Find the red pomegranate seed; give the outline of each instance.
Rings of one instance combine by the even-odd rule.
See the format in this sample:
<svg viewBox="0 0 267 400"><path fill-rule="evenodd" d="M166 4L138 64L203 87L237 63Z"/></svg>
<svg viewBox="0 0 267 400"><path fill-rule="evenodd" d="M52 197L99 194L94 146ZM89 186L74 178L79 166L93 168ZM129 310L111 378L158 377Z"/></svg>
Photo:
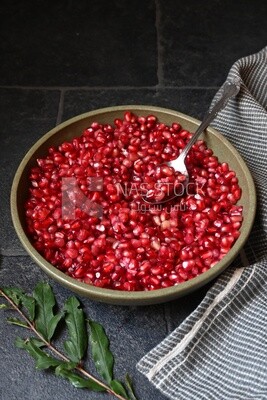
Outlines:
<svg viewBox="0 0 267 400"><path fill-rule="evenodd" d="M151 273L154 275L161 275L165 272L164 271L163 267L159 266L155 266L157 267L152 267L151 269Z"/></svg>
<svg viewBox="0 0 267 400"><path fill-rule="evenodd" d="M77 258L78 254L78 251L75 249L69 248L71 249L66 250L65 255L68 258L74 259Z"/></svg>

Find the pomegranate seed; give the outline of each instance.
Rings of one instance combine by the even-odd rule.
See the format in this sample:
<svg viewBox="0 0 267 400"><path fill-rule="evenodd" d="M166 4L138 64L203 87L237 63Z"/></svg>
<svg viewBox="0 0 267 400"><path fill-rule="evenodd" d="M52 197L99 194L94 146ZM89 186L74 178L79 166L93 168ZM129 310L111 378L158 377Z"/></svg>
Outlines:
<svg viewBox="0 0 267 400"><path fill-rule="evenodd" d="M54 242L55 246L56 247L60 247L58 248L63 247L64 247L65 243L64 239L60 238L56 238Z"/></svg>
<svg viewBox="0 0 267 400"><path fill-rule="evenodd" d="M65 256L72 259L73 259L77 258L78 254L78 251L75 249L68 249L67 251L66 249Z"/></svg>
<svg viewBox="0 0 267 400"><path fill-rule="evenodd" d="M164 271L163 267L158 266L156 267L152 267L151 269L151 273L154 275L161 275L165 272Z"/></svg>
<svg viewBox="0 0 267 400"><path fill-rule="evenodd" d="M151 245L151 247L157 250L159 250L161 246L160 247L160 242L158 238L154 238L154 240L152 240Z"/></svg>

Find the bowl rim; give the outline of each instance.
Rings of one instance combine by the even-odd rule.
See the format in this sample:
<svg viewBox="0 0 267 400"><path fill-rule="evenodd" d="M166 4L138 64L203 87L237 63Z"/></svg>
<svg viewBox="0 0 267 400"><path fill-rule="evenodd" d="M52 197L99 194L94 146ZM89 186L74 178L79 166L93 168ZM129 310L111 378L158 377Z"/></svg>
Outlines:
<svg viewBox="0 0 267 400"><path fill-rule="evenodd" d="M81 282L67 275L63 272L59 270L43 258L38 251L34 248L24 230L21 223L17 205L18 200L17 195L18 186L25 167L36 151L40 146L56 133L62 129L76 122L86 118L99 115L108 112L133 110L133 112L144 111L151 113L163 112L186 120L191 123L200 125L201 121L186 114L170 109L161 107L146 105L135 105L131 104L101 108L77 115L67 120L56 126L45 134L31 147L23 158L18 167L14 177L11 189L10 203L12 220L15 230L25 250L44 272L60 284L81 295L103 302L114 302L116 304L153 304L167 301L187 294L206 284L223 272L236 257L245 243L250 233L255 218L256 208L256 192L254 182L250 172L245 162L239 153L229 141L220 133L212 127L208 127L206 131L223 141L226 147L233 153L241 166L244 173L250 189L249 194L250 212L246 217L246 223L247 229L243 231L231 249L220 261L207 271L185 282L166 288L158 289L150 291L123 291L98 287Z"/></svg>

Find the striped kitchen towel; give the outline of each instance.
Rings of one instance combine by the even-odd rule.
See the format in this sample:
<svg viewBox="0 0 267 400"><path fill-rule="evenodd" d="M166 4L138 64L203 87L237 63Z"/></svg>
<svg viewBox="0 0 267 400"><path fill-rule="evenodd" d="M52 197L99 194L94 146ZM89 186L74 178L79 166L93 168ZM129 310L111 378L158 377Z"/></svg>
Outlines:
<svg viewBox="0 0 267 400"><path fill-rule="evenodd" d="M227 80L241 80L241 89L236 98L230 100L225 109L219 113L213 125L227 137L243 156L254 178L258 197L257 214L253 229L245 248L241 251L238 265L236 262L221 275L198 307L184 322L161 343L142 358L137 367L164 395L173 400L260 400L267 399L267 242L266 238L267 226L267 59L267 47L258 53L238 60L231 68Z"/></svg>

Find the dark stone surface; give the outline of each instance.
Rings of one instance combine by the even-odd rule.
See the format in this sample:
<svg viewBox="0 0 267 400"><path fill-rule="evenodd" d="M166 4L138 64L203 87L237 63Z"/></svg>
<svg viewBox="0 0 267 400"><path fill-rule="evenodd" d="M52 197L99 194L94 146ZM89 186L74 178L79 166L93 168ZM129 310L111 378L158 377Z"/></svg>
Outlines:
<svg viewBox="0 0 267 400"><path fill-rule="evenodd" d="M130 0L126 3L122 0L111 1L101 0L93 1L81 0L77 1L65 0L50 2L43 0L28 1L23 3L17 0L2 0L0 8L1 21L0 25L2 30L1 41L2 54L0 68L0 85L77 86L99 85L103 86L126 85L130 86L155 85L157 81L156 60L157 56L155 18L155 7L153 0L145 1L145 5L141 5L138 0Z"/></svg>
<svg viewBox="0 0 267 400"><path fill-rule="evenodd" d="M55 126L58 110L59 97L60 95L58 91L23 90L7 89L0 89L0 116L1 124L0 135L1 139L0 154L1 165L0 163L1 182L0 201L1 202L0 213L1 220L0 229L1 242L0 247L0 254L9 255L23 254L24 252L15 233L11 220L9 200L11 187L15 172L21 160L29 149L42 135Z"/></svg>
<svg viewBox="0 0 267 400"><path fill-rule="evenodd" d="M105 0L80 1L62 0L51 2L40 0L30 0L24 3L17 0L2 0L0 7L0 118L1 122L0 171L1 177L0 206L0 257L0 286L11 285L31 291L39 280L50 281L60 304L72 293L48 278L24 252L12 226L9 207L9 198L12 180L19 163L32 144L60 121L93 109L122 104L145 104L171 108L199 118L203 116L218 88L225 79L231 64L240 57L256 52L266 45L266 1L231 0L202 1L160 0L130 1L116 0L109 2ZM132 375L139 400L165 400L163 396L135 368L137 361L171 332L196 308L211 284L190 295L163 305L144 307L126 307L112 306L81 299L88 316L103 324L111 340L111 346L116 358L116 376L122 378L126 371ZM36 371L31 358L22 351L14 348L15 337L25 333L18 327L12 327L5 322L6 312L0 311L0 367L1 371L0 388L0 400L20 400L82 399L98 400L112 397L75 389L50 373Z"/></svg>
<svg viewBox="0 0 267 400"><path fill-rule="evenodd" d="M76 115L102 107L106 107L118 105L124 105L139 104L150 105L169 108L188 114L196 118L202 118L204 113L208 108L213 97L217 89L201 89L196 88L192 89L137 89L133 90L129 89L125 90L114 89L110 90L72 91L66 91L64 98L64 106L63 121Z"/></svg>
<svg viewBox="0 0 267 400"><path fill-rule="evenodd" d="M161 84L166 85L205 86L221 85L224 81L231 66L237 59L259 51L266 45L266 29L267 7L266 1L260 0L238 0L234 1L228 0L219 0L213 1L207 0L199 1L189 0L185 1L167 0L158 0L160 52L162 64L161 73Z"/></svg>

